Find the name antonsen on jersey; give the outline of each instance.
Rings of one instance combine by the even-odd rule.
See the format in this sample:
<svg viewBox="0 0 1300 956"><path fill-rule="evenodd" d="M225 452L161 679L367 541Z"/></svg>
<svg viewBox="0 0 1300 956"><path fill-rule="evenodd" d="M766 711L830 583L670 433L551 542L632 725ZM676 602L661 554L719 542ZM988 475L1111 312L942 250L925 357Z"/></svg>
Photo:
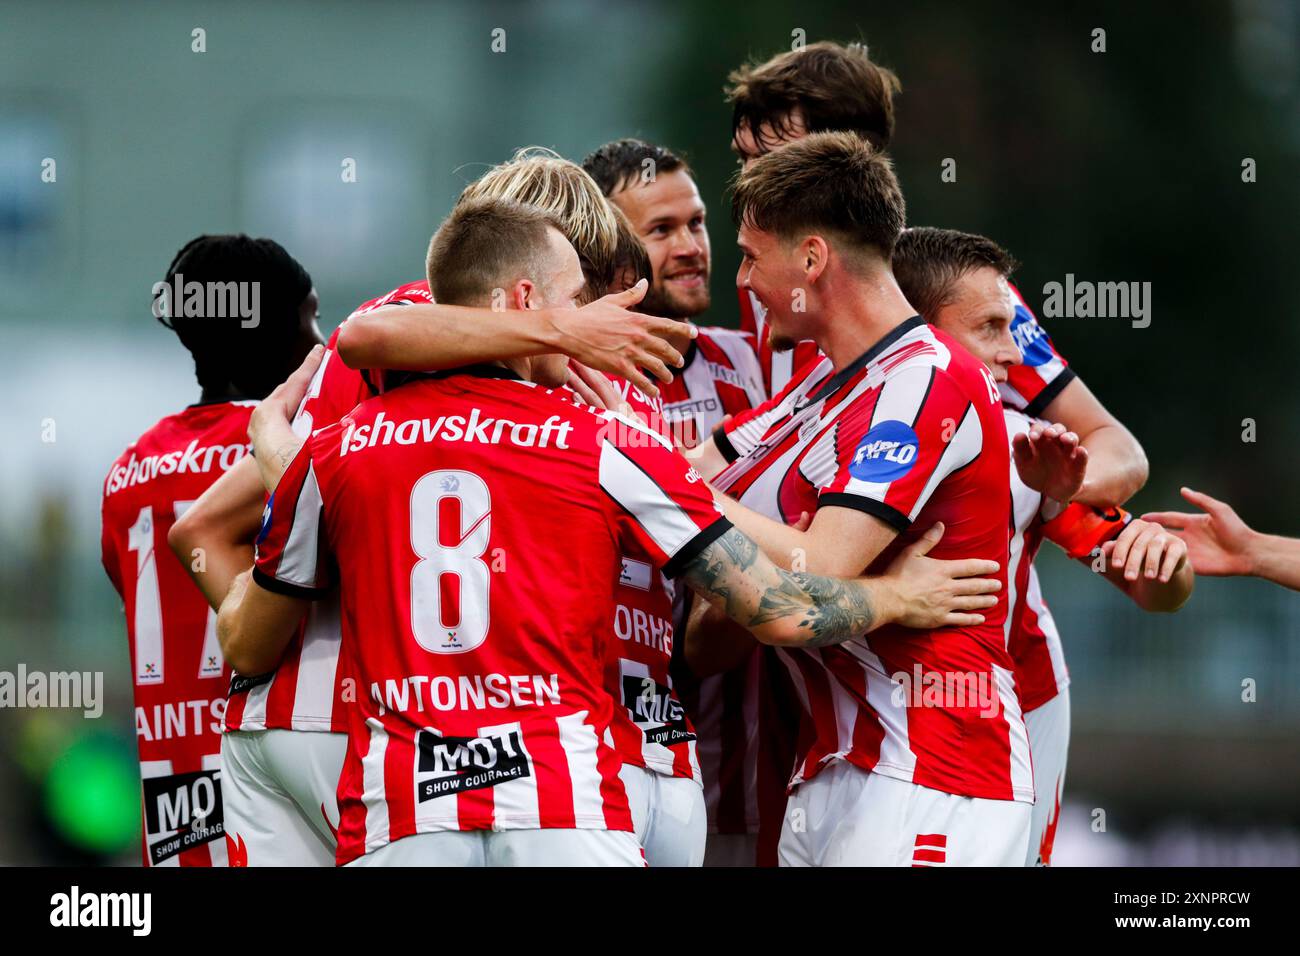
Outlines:
<svg viewBox="0 0 1300 956"><path fill-rule="evenodd" d="M175 451L160 455L151 455L138 460L133 453L125 465L119 464L114 467L106 481L105 494L110 495L129 485L136 485L148 482L160 475L206 473L212 470L214 464L224 471L228 470L248 453L251 447L247 444L215 445L199 447L198 440L193 440L183 452Z"/></svg>
<svg viewBox="0 0 1300 956"><path fill-rule="evenodd" d="M498 709L517 707L541 707L561 703L558 674L509 675L493 673L485 675L461 675L457 680L449 676L411 675L403 678L385 680L382 689L378 682L371 684L371 698L380 706L382 714L388 711L407 712L413 709L420 712L430 709L440 711Z"/></svg>
<svg viewBox="0 0 1300 956"><path fill-rule="evenodd" d="M163 704L155 704L150 711L143 707L136 707L136 733L142 740L151 741L203 734L205 730L203 722L205 709L211 719L206 728L211 733L220 733L226 705L225 697L209 700L194 700Z"/></svg>
<svg viewBox="0 0 1300 956"><path fill-rule="evenodd" d="M386 420L384 412L380 412L373 423L364 425L349 424L342 436L340 456L378 445L428 443L436 440L474 442L486 444L501 444L503 440L520 447L546 448L553 444L558 449L569 449L568 438L573 425L557 416L551 416L543 423L516 422L502 418L483 417L479 409L473 408L468 419L459 415L404 420L400 422Z"/></svg>

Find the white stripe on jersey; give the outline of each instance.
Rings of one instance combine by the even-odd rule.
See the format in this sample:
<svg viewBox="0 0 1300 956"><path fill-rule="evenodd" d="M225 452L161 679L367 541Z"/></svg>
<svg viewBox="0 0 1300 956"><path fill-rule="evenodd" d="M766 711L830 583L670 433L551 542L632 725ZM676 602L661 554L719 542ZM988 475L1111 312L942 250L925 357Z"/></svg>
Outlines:
<svg viewBox="0 0 1300 956"><path fill-rule="evenodd" d="M363 782L362 801L365 807L365 851L367 852L389 843L389 818L385 784L385 759L388 740L388 733L376 718L367 718L366 724L370 731L369 747L362 760Z"/></svg>
<svg viewBox="0 0 1300 956"><path fill-rule="evenodd" d="M517 721L508 723L477 728L481 737L514 735L530 770L529 775L495 784L489 790L492 796L494 822L508 817L514 827L540 828L540 811L538 793L538 780L532 769L535 765L529 752L521 723Z"/></svg>
<svg viewBox="0 0 1300 956"><path fill-rule="evenodd" d="M239 724L239 730L264 730L267 713L268 698L274 679L254 687L245 694L245 704Z"/></svg>
<svg viewBox="0 0 1300 956"><path fill-rule="evenodd" d="M880 763L905 772L909 781L915 769L916 759L911 749L908 728L907 695L899 695L899 687L886 672L883 663L864 638L859 638L841 645L845 651L859 661L862 668L868 703L878 716L885 733L880 743ZM837 682L831 670L827 668L826 673L839 695L849 696Z"/></svg>
<svg viewBox="0 0 1300 956"><path fill-rule="evenodd" d="M321 511L323 504L314 470L314 464L309 464L302 488L295 506L293 521L276 572L276 578L291 584L309 588L317 588L317 577L320 558L318 549L321 526Z"/></svg>
<svg viewBox="0 0 1300 956"><path fill-rule="evenodd" d="M291 721L293 730L327 730L331 727L339 655L342 643L340 602L337 589L321 600L313 603L307 616L299 660Z"/></svg>
<svg viewBox="0 0 1300 956"><path fill-rule="evenodd" d="M974 461L981 454L983 433L975 405L969 404L962 420L908 517L914 521L939 484L950 475Z"/></svg>
<svg viewBox="0 0 1300 956"><path fill-rule="evenodd" d="M1013 792L1033 792L1034 782L1028 736L1015 687L1015 679L1011 671L994 664L993 669L996 677L997 689L1008 727L1011 756L1011 779Z"/></svg>
<svg viewBox="0 0 1300 956"><path fill-rule="evenodd" d="M1041 493L1030 488L1021 480L1013 457L1010 468L1010 482L1014 527L1010 540L1007 577L1008 591L1007 603L1008 611L1004 629L1005 641L1009 648L1012 624L1023 616L1015 612L1022 604L1036 615L1038 626L1043 634L1057 688L1061 690L1069 685L1069 678L1058 628L1042 594L1036 568L1031 562L1025 594L1018 592L1019 569L1025 557L1026 533L1038 517L1051 518L1051 513L1043 514L1044 498ZM1016 434L1027 433L1035 420L1016 409L1004 407L1004 418L1007 425L1009 442Z"/></svg>
<svg viewBox="0 0 1300 956"><path fill-rule="evenodd" d="M555 722L559 732L560 743L567 761L570 779L572 784L574 818L580 827L584 820L595 822L604 827L604 805L601 792L602 780L598 767L598 739L594 730L586 721L589 713L584 710L556 718Z"/></svg>
<svg viewBox="0 0 1300 956"><path fill-rule="evenodd" d="M686 544L700 533L700 529L689 515L641 468L611 442L607 440L602 442L599 463L599 483L602 489L632 516L665 554L672 557Z"/></svg>

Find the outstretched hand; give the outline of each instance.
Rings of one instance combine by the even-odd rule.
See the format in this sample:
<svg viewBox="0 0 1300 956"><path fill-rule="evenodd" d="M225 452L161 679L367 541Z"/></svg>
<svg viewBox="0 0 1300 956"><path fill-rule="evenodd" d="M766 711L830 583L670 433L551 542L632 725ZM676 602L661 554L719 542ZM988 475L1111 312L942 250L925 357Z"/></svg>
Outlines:
<svg viewBox="0 0 1300 956"><path fill-rule="evenodd" d="M1186 543L1189 557L1197 574L1214 576L1245 575L1253 572L1250 548L1254 533L1230 505L1184 486L1180 492L1187 501L1203 510L1202 514L1167 511L1144 514L1142 518L1162 525Z"/></svg>

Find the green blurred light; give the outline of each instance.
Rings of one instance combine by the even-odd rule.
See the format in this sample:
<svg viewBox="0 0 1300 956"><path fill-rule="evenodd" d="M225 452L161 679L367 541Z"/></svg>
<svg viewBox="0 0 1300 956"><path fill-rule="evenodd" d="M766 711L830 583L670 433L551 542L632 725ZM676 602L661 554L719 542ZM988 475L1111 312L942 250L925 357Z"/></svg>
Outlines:
<svg viewBox="0 0 1300 956"><path fill-rule="evenodd" d="M46 812L57 832L70 843L80 848L99 853L121 852L138 838L140 819L140 787L134 755L112 737L93 735L76 740L54 760L46 779L45 802Z"/></svg>

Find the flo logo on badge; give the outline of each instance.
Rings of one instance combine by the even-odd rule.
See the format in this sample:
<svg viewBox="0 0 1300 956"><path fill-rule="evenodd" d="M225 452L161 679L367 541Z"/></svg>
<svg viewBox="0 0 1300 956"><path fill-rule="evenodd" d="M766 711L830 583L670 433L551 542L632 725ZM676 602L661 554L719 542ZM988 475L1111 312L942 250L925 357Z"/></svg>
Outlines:
<svg viewBox="0 0 1300 956"><path fill-rule="evenodd" d="M881 483L893 481L905 475L911 470L918 453L918 439L913 429L902 421L890 420L881 422L872 427L859 443L849 467L850 475L857 480L874 483Z"/></svg>

